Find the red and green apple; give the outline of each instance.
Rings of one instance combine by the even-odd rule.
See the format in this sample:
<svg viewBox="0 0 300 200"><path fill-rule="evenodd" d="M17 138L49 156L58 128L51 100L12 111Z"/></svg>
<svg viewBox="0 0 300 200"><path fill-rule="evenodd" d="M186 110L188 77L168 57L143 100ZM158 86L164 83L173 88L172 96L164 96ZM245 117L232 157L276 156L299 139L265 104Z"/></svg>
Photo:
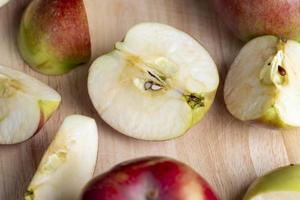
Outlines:
<svg viewBox="0 0 300 200"><path fill-rule="evenodd" d="M29 5L25 11L22 18L19 30L18 42L21 55L28 64L36 70L42 73L52 75L59 75L67 72L79 65L88 62L91 56L91 49L90 36L86 12L83 0L61 0L57 1L53 0L33 0Z"/></svg>
<svg viewBox="0 0 300 200"><path fill-rule="evenodd" d="M110 171L95 178L87 185L83 192L81 200L143 200L141 199L150 200L217 200L218 198L206 181L190 167L180 162L168 158L158 157L149 157L123 163L117 166Z"/></svg>
<svg viewBox="0 0 300 200"><path fill-rule="evenodd" d="M291 1L283 0L217 0L213 0L215 7L217 12L220 17L233 33L241 39L246 41L255 37L265 35L274 35L278 37L296 40L300 42L300 1L296 0Z"/></svg>

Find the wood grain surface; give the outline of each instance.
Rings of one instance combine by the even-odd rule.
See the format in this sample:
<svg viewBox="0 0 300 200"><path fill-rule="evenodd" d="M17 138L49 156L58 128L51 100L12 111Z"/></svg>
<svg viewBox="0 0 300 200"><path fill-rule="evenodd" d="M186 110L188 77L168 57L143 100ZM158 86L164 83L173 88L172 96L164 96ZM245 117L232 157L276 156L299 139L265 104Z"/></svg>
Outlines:
<svg viewBox="0 0 300 200"><path fill-rule="evenodd" d="M80 67L65 76L50 77L39 74L29 68L20 57L16 45L16 34L21 15L29 0L12 0L8 5L0 9L0 64L21 70L47 83L62 95L62 105L37 136L26 142L18 145L8 146L0 146L0 200L20 200L37 167L43 153L52 140L62 121L67 115L77 113L94 117L97 121L100 134L100 144L97 165L95 175L102 173L118 163L125 160L148 155L162 155L172 157L187 163L197 170L214 188L222 200L240 200L251 182L257 177L274 168L292 163L300 163L300 135L297 130L288 132L271 130L249 124L242 123L234 119L225 108L223 97L223 84L226 73L231 63L238 52L242 44L229 33L217 19L208 0L85 0L90 24L93 48L93 59L112 49L115 42L121 40L129 28L138 22L153 21L167 23L189 33L203 44L211 54L218 66L221 79L221 84L214 104L204 120L182 137L175 140L164 142L152 142L140 141L123 136L104 123L97 114L88 97L86 83L89 64Z"/></svg>

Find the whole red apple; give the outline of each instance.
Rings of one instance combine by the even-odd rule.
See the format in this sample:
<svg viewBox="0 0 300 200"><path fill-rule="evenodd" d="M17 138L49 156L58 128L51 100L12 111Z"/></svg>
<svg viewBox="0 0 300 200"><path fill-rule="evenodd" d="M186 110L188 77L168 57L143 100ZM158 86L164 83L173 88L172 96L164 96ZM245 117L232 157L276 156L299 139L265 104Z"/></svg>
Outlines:
<svg viewBox="0 0 300 200"><path fill-rule="evenodd" d="M216 10L219 16L236 36L245 41L258 36L265 35L275 35L279 37L300 41L300 1L298 0L286 1L288 0L213 0Z"/></svg>
<svg viewBox="0 0 300 200"><path fill-rule="evenodd" d="M110 171L96 178L89 183L83 193L82 200L216 200L218 199L206 181L187 165L168 158L156 157L150 157L137 160L130 161L117 166Z"/></svg>

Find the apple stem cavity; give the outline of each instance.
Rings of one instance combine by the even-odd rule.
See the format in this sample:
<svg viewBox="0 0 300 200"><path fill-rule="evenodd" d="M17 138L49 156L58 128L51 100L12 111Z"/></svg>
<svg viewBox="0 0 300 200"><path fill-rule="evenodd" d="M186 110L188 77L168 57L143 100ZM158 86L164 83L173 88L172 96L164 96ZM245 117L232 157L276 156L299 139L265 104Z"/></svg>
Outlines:
<svg viewBox="0 0 300 200"><path fill-rule="evenodd" d="M159 191L156 189L151 190L148 194L147 193L146 200L156 200L159 195Z"/></svg>
<svg viewBox="0 0 300 200"><path fill-rule="evenodd" d="M199 95L198 96L195 94L191 94L189 95L184 95L185 98L187 102L192 109L195 109L201 107L205 107L205 103L204 102L205 98L203 96Z"/></svg>

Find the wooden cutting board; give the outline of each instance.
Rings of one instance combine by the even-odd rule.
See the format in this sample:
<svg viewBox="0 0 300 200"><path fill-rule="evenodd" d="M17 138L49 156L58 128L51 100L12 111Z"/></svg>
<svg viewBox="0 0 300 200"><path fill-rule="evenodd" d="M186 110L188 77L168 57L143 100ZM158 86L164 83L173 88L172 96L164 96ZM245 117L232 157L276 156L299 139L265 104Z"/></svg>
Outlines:
<svg viewBox="0 0 300 200"><path fill-rule="evenodd" d="M300 163L300 135L295 131L284 132L266 129L237 121L229 114L224 105L223 96L223 84L226 73L231 63L238 52L242 44L229 33L217 19L210 5L208 0L85 0L90 22L93 48L93 58L97 57L112 49L115 42L121 40L128 29L136 23L147 21L163 22L174 26L190 34L201 42L211 54L218 66L221 78L221 82L215 102L205 119L181 138L166 142L152 142L140 141L123 136L103 122L97 114L88 97L86 83L89 64L80 67L65 76L50 77L39 74L30 69L20 58L16 45L16 34L21 15L29 0L12 0L8 5L0 9L0 64L21 70L47 83L58 91L62 96L62 105L39 134L30 140L22 144L10 146L0 146L0 200L17 200L22 199L23 194L35 171L43 153L53 138L63 119L68 115L76 113L87 115L93 117L97 120L100 134L100 144L97 165L95 175L102 173L121 161L138 157L150 155L160 155L172 157L187 163L200 172L214 188L223 200L240 200L251 182L257 177L272 169L292 163Z"/></svg>

